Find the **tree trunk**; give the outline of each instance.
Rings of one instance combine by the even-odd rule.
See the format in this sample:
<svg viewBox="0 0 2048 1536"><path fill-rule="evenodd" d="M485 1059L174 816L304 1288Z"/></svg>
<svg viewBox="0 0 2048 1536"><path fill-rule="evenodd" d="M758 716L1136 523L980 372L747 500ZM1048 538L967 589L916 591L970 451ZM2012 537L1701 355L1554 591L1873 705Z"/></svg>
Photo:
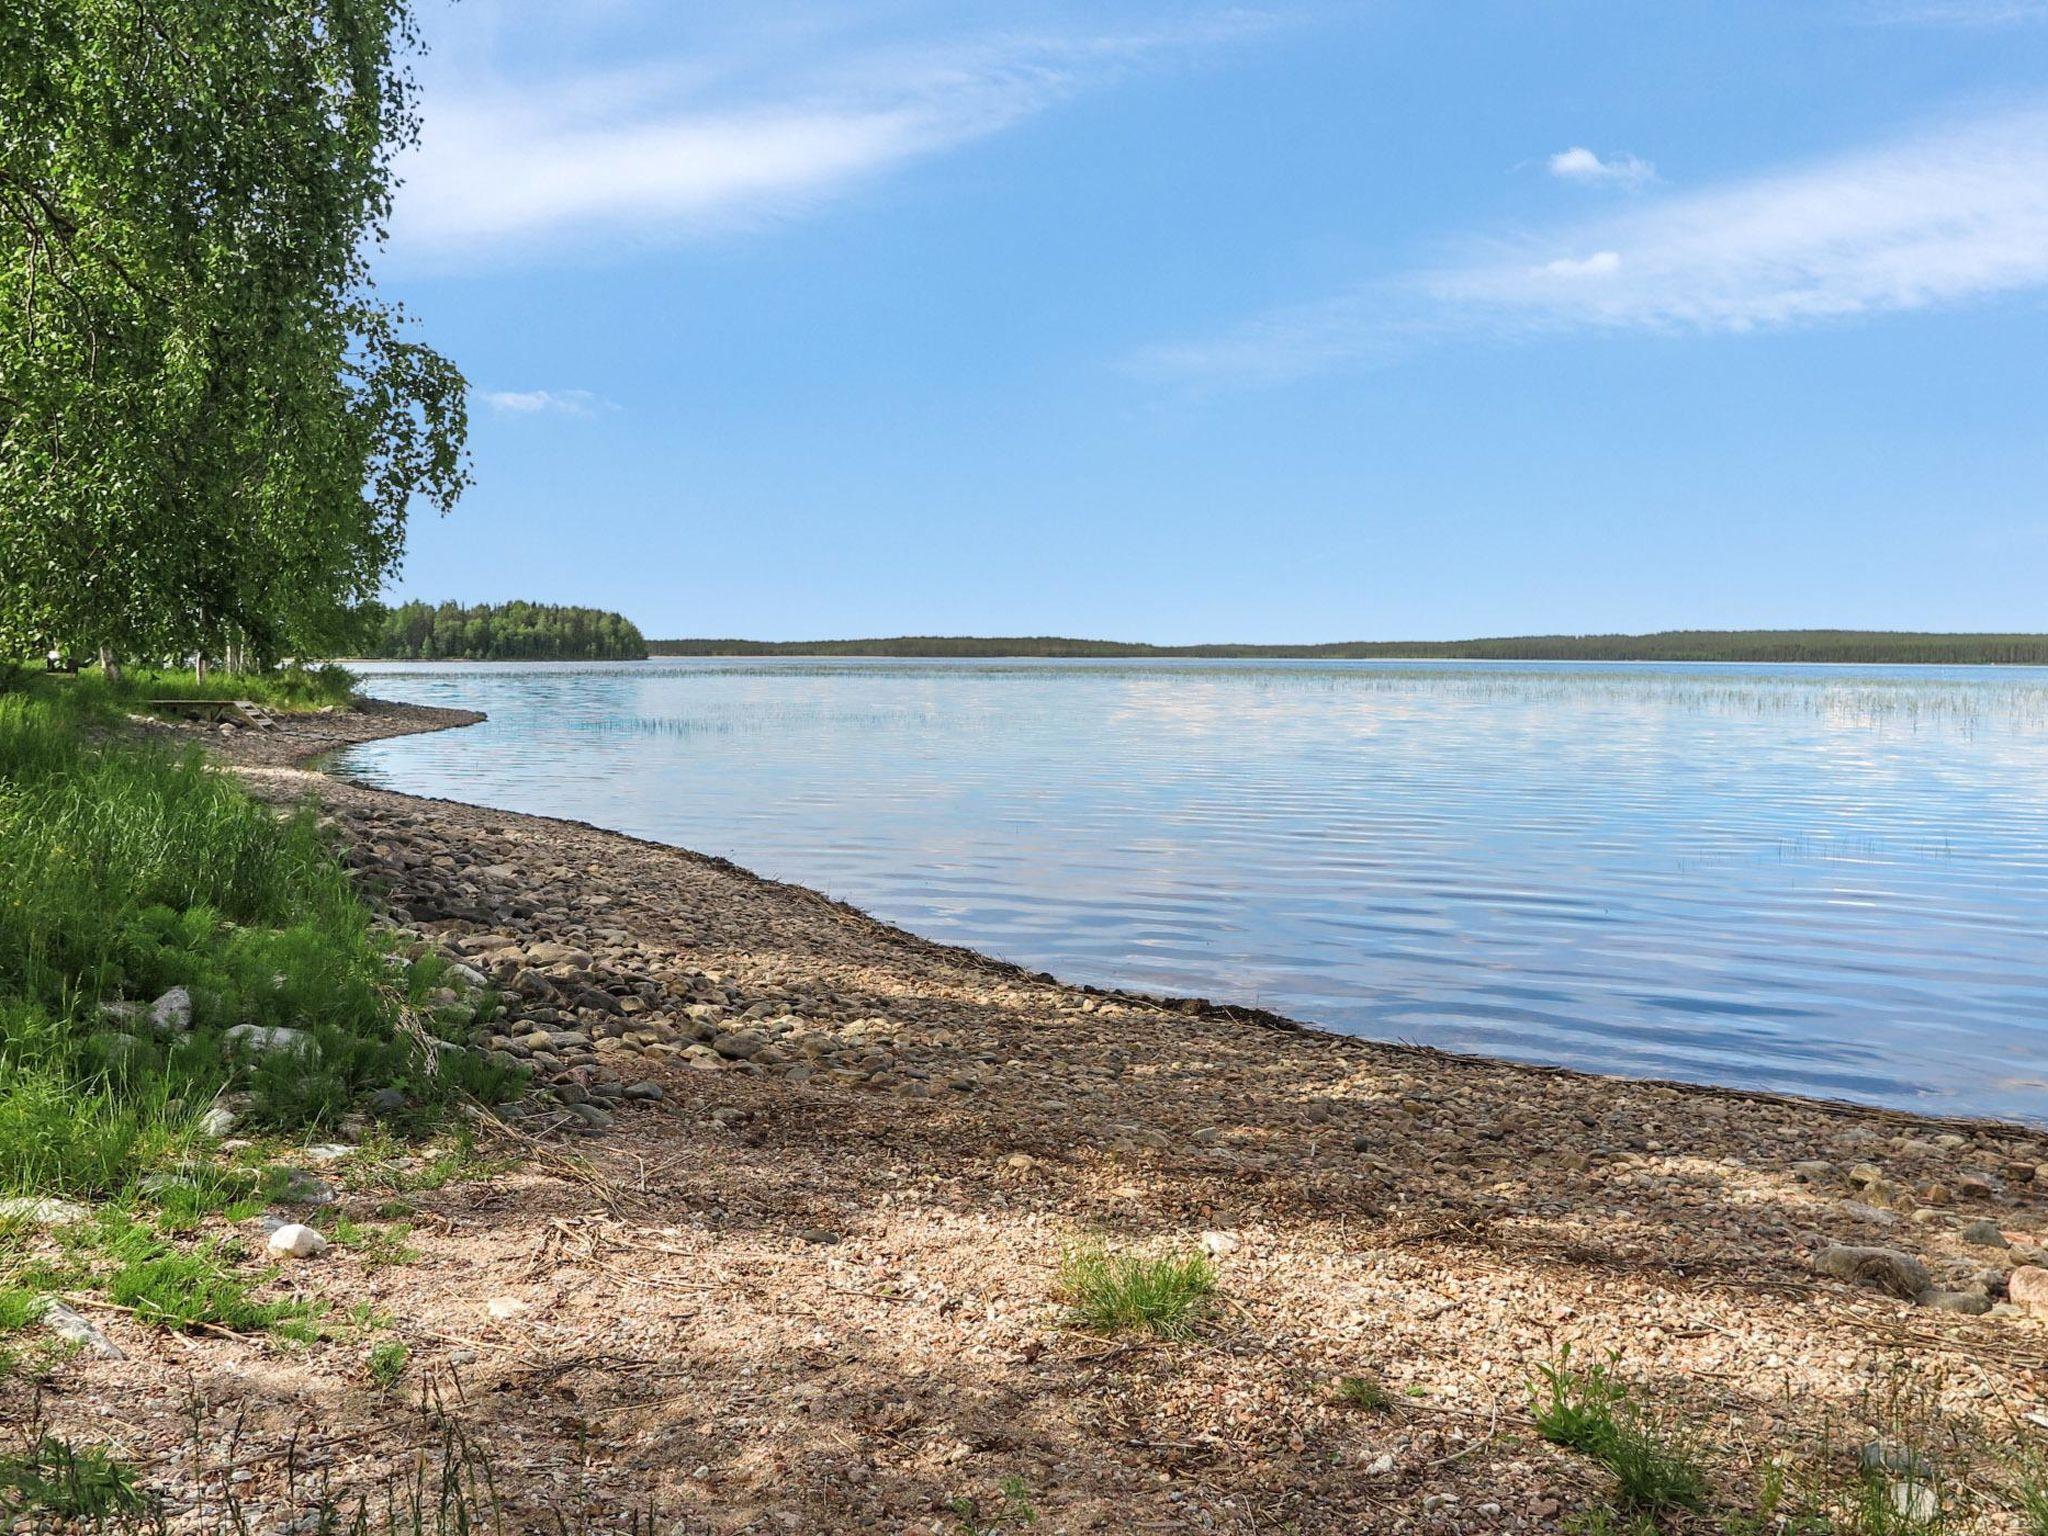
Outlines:
<svg viewBox="0 0 2048 1536"><path fill-rule="evenodd" d="M98 653L102 673L108 682L118 684L121 680L121 661L110 648L101 646Z"/></svg>

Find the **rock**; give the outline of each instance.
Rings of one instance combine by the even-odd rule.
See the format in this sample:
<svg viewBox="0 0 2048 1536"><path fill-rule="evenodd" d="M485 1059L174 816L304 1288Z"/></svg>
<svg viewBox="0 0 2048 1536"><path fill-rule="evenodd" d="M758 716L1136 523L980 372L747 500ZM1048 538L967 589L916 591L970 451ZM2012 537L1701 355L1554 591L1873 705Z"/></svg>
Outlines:
<svg viewBox="0 0 2048 1536"><path fill-rule="evenodd" d="M564 944L549 942L530 944L525 951L527 963L535 967L567 966L574 969L586 969L594 962L590 952Z"/></svg>
<svg viewBox="0 0 2048 1536"><path fill-rule="evenodd" d="M266 1246L269 1253L276 1257L311 1258L323 1254L329 1246L328 1240L315 1229L300 1223L288 1223L278 1227L270 1234Z"/></svg>
<svg viewBox="0 0 2048 1536"><path fill-rule="evenodd" d="M823 1245L835 1245L841 1241L841 1235L831 1229L820 1227L804 1229L799 1235L802 1241L810 1244Z"/></svg>
<svg viewBox="0 0 2048 1536"><path fill-rule="evenodd" d="M242 1023L229 1029L222 1036L224 1045L231 1051L245 1051L250 1054L299 1053L313 1051L315 1043L310 1034L302 1030L281 1026L264 1026Z"/></svg>
<svg viewBox="0 0 2048 1536"><path fill-rule="evenodd" d="M152 1028L161 1034L185 1033L191 1029L193 1020L193 1003L188 989L182 986L175 986L164 993L150 1005L149 1020Z"/></svg>
<svg viewBox="0 0 2048 1536"><path fill-rule="evenodd" d="M55 1298L46 1298L39 1308L39 1320L44 1328L66 1341L102 1358L114 1360L126 1359L125 1353L82 1316Z"/></svg>
<svg viewBox="0 0 2048 1536"><path fill-rule="evenodd" d="M408 1104L406 1095L396 1088L386 1087L377 1090L367 1097L366 1106L370 1113L379 1116L389 1116L402 1112Z"/></svg>
<svg viewBox="0 0 2048 1536"><path fill-rule="evenodd" d="M329 1163L339 1161L352 1155L356 1149L344 1143L322 1143L308 1145L303 1151L304 1156L315 1163Z"/></svg>
<svg viewBox="0 0 2048 1536"><path fill-rule="evenodd" d="M1921 1480L1931 1479L1932 1470L1924 1459L1910 1448L1880 1439L1873 1439L1860 1446L1858 1452L1858 1467L1866 1473L1888 1473Z"/></svg>
<svg viewBox="0 0 2048 1536"><path fill-rule="evenodd" d="M665 1096L661 1085L651 1080L643 1080L627 1085L624 1090L624 1097L634 1100L645 1101L661 1101Z"/></svg>
<svg viewBox="0 0 2048 1536"><path fill-rule="evenodd" d="M0 1223L16 1222L43 1227L71 1224L86 1219L89 1213L85 1207L72 1202L54 1198L11 1197L0 1199Z"/></svg>
<svg viewBox="0 0 2048 1536"><path fill-rule="evenodd" d="M1918 1306L1967 1315L1983 1315L1991 1310L1992 1302L1987 1294L1973 1290L1958 1291L1954 1290L1931 1289L1920 1294L1916 1299Z"/></svg>
<svg viewBox="0 0 2048 1536"><path fill-rule="evenodd" d="M237 1124L237 1116L227 1105L215 1103L199 1118L198 1127L202 1135L215 1140L223 1139L231 1134Z"/></svg>
<svg viewBox="0 0 2048 1536"><path fill-rule="evenodd" d="M334 1203L337 1197L334 1190L322 1180L307 1170L299 1169L278 1170L277 1181L271 1192L272 1203L321 1206Z"/></svg>
<svg viewBox="0 0 2048 1536"><path fill-rule="evenodd" d="M721 1056L729 1059L744 1060L757 1055L766 1043L766 1038L758 1031L749 1029L721 1033L711 1043L713 1049Z"/></svg>
<svg viewBox="0 0 2048 1536"><path fill-rule="evenodd" d="M1931 1288L1931 1275L1920 1261L1895 1249L1831 1244L1814 1261L1818 1272L1853 1283L1877 1289L1904 1300L1910 1300Z"/></svg>
<svg viewBox="0 0 2048 1536"><path fill-rule="evenodd" d="M1833 1164L1823 1160L1810 1159L1797 1161L1790 1165L1792 1173L1803 1182L1812 1183L1824 1183L1833 1179L1836 1170Z"/></svg>
<svg viewBox="0 0 2048 1536"><path fill-rule="evenodd" d="M1860 1163L1851 1167L1847 1176L1849 1183L1857 1188L1866 1188L1885 1182L1882 1170L1872 1163Z"/></svg>
<svg viewBox="0 0 2048 1536"><path fill-rule="evenodd" d="M1933 1529L1940 1515L1940 1501L1935 1489L1926 1482L1909 1479L1888 1479L1885 1484L1886 1498L1894 1512L1910 1530Z"/></svg>
<svg viewBox="0 0 2048 1536"><path fill-rule="evenodd" d="M615 1117L612 1112L591 1103L585 1102L567 1106L571 1114L594 1129L605 1129L613 1125Z"/></svg>
<svg viewBox="0 0 2048 1536"><path fill-rule="evenodd" d="M1218 1257L1237 1252L1241 1245L1240 1240L1233 1234L1222 1231L1206 1231L1201 1234L1200 1242L1203 1250L1213 1257Z"/></svg>
<svg viewBox="0 0 2048 1536"><path fill-rule="evenodd" d="M1959 1236L1964 1243L1980 1247L2000 1249L2010 1248L2010 1244L1994 1221L1983 1219L1968 1222L1960 1231Z"/></svg>
<svg viewBox="0 0 2048 1536"><path fill-rule="evenodd" d="M2023 1313L2036 1316L2048 1316L2048 1268L2032 1265L2023 1265L2012 1272L2007 1279L2007 1291L2010 1302Z"/></svg>
<svg viewBox="0 0 2048 1536"><path fill-rule="evenodd" d="M518 1298L507 1296L497 1296L489 1299L486 1304L487 1315L494 1321L506 1321L529 1310L531 1304Z"/></svg>

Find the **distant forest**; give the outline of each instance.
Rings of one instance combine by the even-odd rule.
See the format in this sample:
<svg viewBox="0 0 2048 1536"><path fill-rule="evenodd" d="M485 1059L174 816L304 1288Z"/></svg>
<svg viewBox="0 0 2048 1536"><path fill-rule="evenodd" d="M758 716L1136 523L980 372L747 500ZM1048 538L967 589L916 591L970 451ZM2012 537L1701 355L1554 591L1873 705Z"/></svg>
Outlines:
<svg viewBox="0 0 2048 1536"><path fill-rule="evenodd" d="M371 642L364 659L403 660L444 659L489 660L642 660L648 655L648 645L638 628L618 613L582 607L520 602L466 606L451 602L432 605L416 601L393 608L380 607L369 615Z"/></svg>
<svg viewBox="0 0 2048 1536"><path fill-rule="evenodd" d="M1645 635L1564 635L1419 642L1346 642L1312 645L1223 644L1171 646L1048 637L922 637L802 642L763 642L727 639L654 640L647 648L655 656L803 656L988 658L1407 659L1561 660L1912 664L2048 664L2048 635L1799 630L1791 631L1674 631Z"/></svg>

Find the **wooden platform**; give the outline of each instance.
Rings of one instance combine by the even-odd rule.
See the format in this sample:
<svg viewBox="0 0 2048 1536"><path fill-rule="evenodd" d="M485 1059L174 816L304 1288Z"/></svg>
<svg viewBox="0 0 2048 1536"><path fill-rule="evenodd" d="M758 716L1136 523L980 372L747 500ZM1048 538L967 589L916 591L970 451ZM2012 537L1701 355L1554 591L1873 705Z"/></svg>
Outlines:
<svg viewBox="0 0 2048 1536"><path fill-rule="evenodd" d="M159 712L180 714L190 718L241 725L260 730L274 729L276 722L264 708L250 700L160 698L145 700L148 707Z"/></svg>

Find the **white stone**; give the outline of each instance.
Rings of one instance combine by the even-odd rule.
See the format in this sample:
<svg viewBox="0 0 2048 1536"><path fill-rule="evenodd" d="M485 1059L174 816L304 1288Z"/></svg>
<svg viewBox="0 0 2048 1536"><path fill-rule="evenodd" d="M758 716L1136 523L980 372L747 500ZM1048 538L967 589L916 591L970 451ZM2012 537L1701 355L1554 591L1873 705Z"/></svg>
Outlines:
<svg viewBox="0 0 2048 1536"><path fill-rule="evenodd" d="M311 1050L314 1043L311 1036L305 1031L282 1026L265 1026L241 1023L224 1032L223 1040L230 1050L246 1050L253 1054L264 1054L274 1052L302 1052Z"/></svg>
<svg viewBox="0 0 2048 1536"><path fill-rule="evenodd" d="M487 1313L492 1320L506 1321L530 1309L530 1303L514 1297L500 1296L489 1299L486 1306Z"/></svg>
<svg viewBox="0 0 2048 1536"><path fill-rule="evenodd" d="M11 1197L0 1199L0 1222L17 1221L39 1226L64 1225L84 1220L89 1214L85 1207L72 1202L52 1198Z"/></svg>
<svg viewBox="0 0 2048 1536"><path fill-rule="evenodd" d="M44 1327L61 1338L102 1358L117 1360L126 1358L125 1353L83 1317L58 1300L51 1298L44 1301L41 1308L40 1321Z"/></svg>
<svg viewBox="0 0 2048 1536"><path fill-rule="evenodd" d="M268 1252L277 1257L309 1258L318 1256L327 1250L329 1243L317 1230L300 1223L289 1223L279 1227L270 1234L267 1244Z"/></svg>
<svg viewBox="0 0 2048 1536"><path fill-rule="evenodd" d="M159 1033L181 1033L191 1030L193 1018L193 1004L188 988L176 986L163 993L150 1007L149 1016L152 1027Z"/></svg>
<svg viewBox="0 0 2048 1536"><path fill-rule="evenodd" d="M1213 1257L1220 1257L1237 1251L1241 1245L1240 1240L1233 1234L1221 1231L1205 1231L1201 1236L1201 1245L1206 1252Z"/></svg>
<svg viewBox="0 0 2048 1536"><path fill-rule="evenodd" d="M235 1113L225 1105L215 1104L200 1117L198 1127L202 1135L217 1140L226 1137L234 1128L237 1123Z"/></svg>
<svg viewBox="0 0 2048 1536"><path fill-rule="evenodd" d="M344 1159L352 1155L356 1149L350 1145L338 1143L310 1145L303 1149L303 1154L308 1160L318 1163L330 1163Z"/></svg>

